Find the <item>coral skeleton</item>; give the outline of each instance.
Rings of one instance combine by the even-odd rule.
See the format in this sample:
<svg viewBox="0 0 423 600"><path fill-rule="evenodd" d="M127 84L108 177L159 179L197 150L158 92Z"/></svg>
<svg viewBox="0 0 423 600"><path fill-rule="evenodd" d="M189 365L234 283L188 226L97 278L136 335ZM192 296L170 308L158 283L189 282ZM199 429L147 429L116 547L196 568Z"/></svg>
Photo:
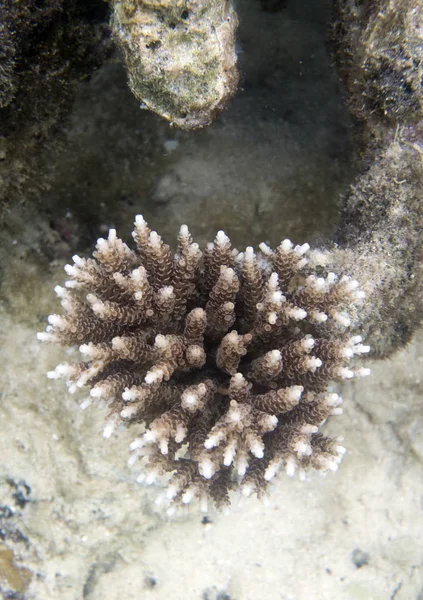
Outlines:
<svg viewBox="0 0 423 600"><path fill-rule="evenodd" d="M239 487L245 495L262 494L280 469L304 477L305 470L311 468L322 472L336 471L345 451L339 438L332 439L321 434L320 427L330 415L340 415L342 398L327 389L330 383L368 374L369 370L351 363L351 359L370 350L359 335L352 335L364 294L356 281L345 275L339 277L332 273L312 273L308 267L309 245L295 246L287 239L274 250L262 243L257 253L250 247L239 253L222 230L202 253L185 225L181 227L175 256L155 231L151 231L141 215L136 217L134 235L136 250L131 249L110 230L108 239L99 239L92 258L73 257L74 264L64 267L71 280L55 288L66 313L62 315L50 315L46 332L37 334L40 340L79 347L83 361L60 364L47 376L65 379L71 393L90 385L90 399L81 403L84 409L96 400L108 404L109 414L103 435L109 438L119 424L144 423L146 431L131 444L129 463L143 467L138 480L150 483L160 479L166 483L166 500L181 505L198 500L204 508L209 500L219 507L229 503L229 493Z"/></svg>

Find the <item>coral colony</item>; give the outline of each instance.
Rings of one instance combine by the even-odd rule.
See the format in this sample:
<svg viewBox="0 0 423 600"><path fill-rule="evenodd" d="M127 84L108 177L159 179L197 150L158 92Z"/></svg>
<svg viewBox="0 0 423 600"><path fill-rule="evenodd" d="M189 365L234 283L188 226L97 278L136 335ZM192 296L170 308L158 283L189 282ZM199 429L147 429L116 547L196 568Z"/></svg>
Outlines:
<svg viewBox="0 0 423 600"><path fill-rule="evenodd" d="M229 492L239 487L245 495L264 492L268 483L281 470L304 477L305 470L336 471L345 451L338 438L328 438L318 430L329 415L342 413L340 396L327 390L328 383L368 374L368 369L348 366L351 359L369 351L360 336L349 333L364 294L354 279L329 273L323 278L308 271L309 245L295 246L287 239L274 250L262 243L258 254L250 247L239 253L222 230L202 253L185 225L181 227L175 256L157 233L150 230L142 216L137 216L133 235L137 249L133 252L111 229L107 240L99 239L92 259L73 258L75 264L64 267L71 280L55 288L66 314L50 316L46 332L38 334L40 340L78 346L84 361L60 364L48 377L65 379L71 393L88 384L91 398L82 403L83 409L96 400L108 403L109 413L103 436L109 437L120 422L145 424L145 432L131 443L130 464L140 463L143 470L138 480L151 483L157 479L165 480L167 500L185 505L197 499L204 508L210 500L219 507L229 503Z"/></svg>

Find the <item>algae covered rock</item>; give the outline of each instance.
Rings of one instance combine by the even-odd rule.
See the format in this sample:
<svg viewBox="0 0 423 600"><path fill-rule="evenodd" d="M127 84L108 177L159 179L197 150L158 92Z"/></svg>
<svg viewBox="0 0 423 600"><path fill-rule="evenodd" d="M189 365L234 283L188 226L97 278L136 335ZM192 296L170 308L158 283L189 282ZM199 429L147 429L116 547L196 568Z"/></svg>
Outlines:
<svg viewBox="0 0 423 600"><path fill-rule="evenodd" d="M237 25L236 13L230 1L214 0L116 0L113 4L112 26L115 36L123 51L131 89L142 105L183 129L193 129L207 125L219 114L236 89L238 81L234 36Z"/></svg>
<svg viewBox="0 0 423 600"><path fill-rule="evenodd" d="M382 0L358 2L351 0L335 0L336 19L334 25L337 42L337 55L340 72L350 96L350 105L355 116L365 120L382 117L392 121L404 121L421 119L423 115L423 5L421 0Z"/></svg>

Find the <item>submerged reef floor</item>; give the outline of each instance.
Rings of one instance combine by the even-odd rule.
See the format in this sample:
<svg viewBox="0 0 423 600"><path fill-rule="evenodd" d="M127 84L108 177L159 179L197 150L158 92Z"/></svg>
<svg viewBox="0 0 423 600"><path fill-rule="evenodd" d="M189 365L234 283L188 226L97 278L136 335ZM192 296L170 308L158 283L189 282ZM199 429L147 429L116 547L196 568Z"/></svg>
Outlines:
<svg viewBox="0 0 423 600"><path fill-rule="evenodd" d="M110 440L102 437L107 409L84 412L79 408L87 392L71 396L64 387L44 375L59 362L76 360L74 355L37 341L35 332L43 330L47 316L58 309L53 286L64 281L63 265L75 254L89 256L97 238L115 226L124 239L129 237L134 214L140 212L169 240L179 225L186 222L201 245L223 228L240 250L263 241L275 245L285 238L319 247L337 228L339 195L346 191L355 174L351 137L351 122L324 46L328 2L266 2L246 1L240 9L240 69L243 89L211 129L192 134L176 131L156 117L142 111L126 86L125 70L116 59L106 63L81 86L69 118L63 128L60 149L39 154L40 170L29 188L42 191L12 200L1 212L0 249L1 286L0 291L0 423L0 596L17 600L202 600L335 600L418 600L423 593L421 513L423 444L422 395L423 332L418 332L410 344L387 361L370 363L372 377L347 383L334 390L344 397L344 414L324 425L325 436L342 434L347 452L337 474L310 474L306 481L281 475L272 487L267 506L253 496L235 501L229 513L191 511L169 519L156 503L157 489L135 482L136 475L126 466L128 447L137 432L125 429ZM281 5L280 14L259 9L269 4ZM2 150L7 160L7 139L1 138Z"/></svg>

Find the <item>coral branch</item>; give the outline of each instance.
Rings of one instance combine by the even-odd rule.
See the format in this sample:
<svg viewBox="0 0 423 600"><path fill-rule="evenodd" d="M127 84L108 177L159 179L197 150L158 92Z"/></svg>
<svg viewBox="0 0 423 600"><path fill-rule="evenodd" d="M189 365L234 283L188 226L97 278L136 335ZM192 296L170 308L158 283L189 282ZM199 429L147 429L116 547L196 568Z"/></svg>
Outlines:
<svg viewBox="0 0 423 600"><path fill-rule="evenodd" d="M287 239L274 252L264 244L257 256L250 247L243 254L233 250L228 237L221 231L202 256L185 225L181 227L175 257L156 232L150 230L142 217L137 216L133 235L137 250L132 252L111 230L108 240L99 240L93 259L74 258L74 265L65 267L71 278L66 289L56 288L66 314L50 316L47 331L38 335L40 339L70 345L78 344L86 362L59 365L48 377L65 379L71 393L84 385L91 386L91 400L102 399L109 403L110 415L103 434L109 438L118 423L145 422L146 432L131 445L130 464L140 462L147 484L166 475L168 482L167 501L185 504L198 499L204 507L208 499L220 506L229 501L229 492L240 485L245 494L262 493L281 466L290 474L310 467L321 471L336 470L344 452L338 441L323 436L318 428L332 414L340 414L342 400L335 394L326 392L328 382L368 374L366 369L349 368L350 359L370 351L359 336L348 333L363 298L356 282L345 276L338 278L332 273L317 277L308 267L308 245L294 247Z"/></svg>

